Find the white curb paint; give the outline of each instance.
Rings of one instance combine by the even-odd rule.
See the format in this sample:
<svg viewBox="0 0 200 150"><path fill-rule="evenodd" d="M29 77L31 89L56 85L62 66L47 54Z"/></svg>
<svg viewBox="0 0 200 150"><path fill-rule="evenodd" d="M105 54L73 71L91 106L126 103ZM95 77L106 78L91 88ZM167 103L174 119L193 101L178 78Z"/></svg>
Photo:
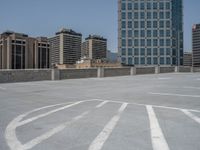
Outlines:
<svg viewBox="0 0 200 150"><path fill-rule="evenodd" d="M88 150L101 150L104 144L109 137L113 130L117 124L123 111L125 110L128 104L129 103L123 103L119 109L117 114L109 121L101 132L95 139L91 144Z"/></svg>
<svg viewBox="0 0 200 150"><path fill-rule="evenodd" d="M182 112L190 118L194 120L195 121L200 124L200 118L193 114L187 110L184 110L183 108Z"/></svg>
<svg viewBox="0 0 200 150"><path fill-rule="evenodd" d="M152 106L149 105L147 106L146 107L148 114L150 123L151 135L152 144L153 150L170 150L165 138L163 134L158 121L156 115Z"/></svg>

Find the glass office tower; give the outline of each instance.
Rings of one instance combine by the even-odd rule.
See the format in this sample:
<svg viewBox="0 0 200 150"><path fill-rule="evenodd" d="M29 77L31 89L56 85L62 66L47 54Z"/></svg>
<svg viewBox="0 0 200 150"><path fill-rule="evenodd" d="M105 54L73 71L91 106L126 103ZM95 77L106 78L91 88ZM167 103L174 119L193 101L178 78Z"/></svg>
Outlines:
<svg viewBox="0 0 200 150"><path fill-rule="evenodd" d="M182 0L119 0L118 3L119 8L118 13L118 48L119 58L122 64L129 65L183 65L183 5Z"/></svg>

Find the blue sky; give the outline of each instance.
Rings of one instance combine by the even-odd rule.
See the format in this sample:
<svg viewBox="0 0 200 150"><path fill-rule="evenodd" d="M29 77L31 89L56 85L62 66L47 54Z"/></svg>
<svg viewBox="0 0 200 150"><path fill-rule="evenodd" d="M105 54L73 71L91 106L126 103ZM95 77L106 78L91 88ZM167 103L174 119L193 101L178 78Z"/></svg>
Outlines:
<svg viewBox="0 0 200 150"><path fill-rule="evenodd" d="M108 48L113 51L117 51L117 0L0 0L0 32L7 30L12 30L17 32L21 32L29 34L31 36L53 36L56 31L63 27L71 28L78 32L82 33L84 38L90 34L98 34L103 36L108 39ZM200 23L200 15L199 11L200 5L200 0L184 0L184 13L185 49L186 51L191 50L191 28L194 23Z"/></svg>

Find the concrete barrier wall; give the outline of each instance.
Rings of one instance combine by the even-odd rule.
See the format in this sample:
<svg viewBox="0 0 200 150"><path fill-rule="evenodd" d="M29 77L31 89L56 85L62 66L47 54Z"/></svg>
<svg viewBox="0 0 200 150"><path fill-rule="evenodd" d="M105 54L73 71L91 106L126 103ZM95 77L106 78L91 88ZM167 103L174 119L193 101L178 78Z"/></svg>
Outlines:
<svg viewBox="0 0 200 150"><path fill-rule="evenodd" d="M178 73L179 72L191 72L191 67L179 67Z"/></svg>
<svg viewBox="0 0 200 150"><path fill-rule="evenodd" d="M200 72L200 66L199 68L195 67L193 68L193 72Z"/></svg>
<svg viewBox="0 0 200 150"><path fill-rule="evenodd" d="M33 70L29 69L31 70L1 70L0 73L0 83L4 83L19 82L38 81L47 80L51 80L51 71L50 69L38 70Z"/></svg>
<svg viewBox="0 0 200 150"><path fill-rule="evenodd" d="M128 68L104 68L104 77L120 76L129 76L131 73L130 74L131 68L127 67Z"/></svg>
<svg viewBox="0 0 200 150"><path fill-rule="evenodd" d="M136 73L137 75L144 74L154 74L155 72L155 67L137 67L136 69Z"/></svg>
<svg viewBox="0 0 200 150"><path fill-rule="evenodd" d="M86 78L90 78L97 77L97 69L64 69L60 70L60 78L61 80L66 79L71 79Z"/></svg>
<svg viewBox="0 0 200 150"><path fill-rule="evenodd" d="M170 73L175 72L175 67L160 67L160 73Z"/></svg>

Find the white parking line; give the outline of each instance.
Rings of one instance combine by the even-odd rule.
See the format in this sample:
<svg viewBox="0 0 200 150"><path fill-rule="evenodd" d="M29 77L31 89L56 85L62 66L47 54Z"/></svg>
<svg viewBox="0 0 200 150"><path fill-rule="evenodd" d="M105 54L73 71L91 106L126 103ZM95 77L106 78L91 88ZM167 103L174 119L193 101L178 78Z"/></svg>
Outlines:
<svg viewBox="0 0 200 150"><path fill-rule="evenodd" d="M169 150L169 146L168 145L161 129L155 113L152 106L149 105L147 106L146 107L148 113L150 124L151 134L151 138L152 142L153 150Z"/></svg>
<svg viewBox="0 0 200 150"><path fill-rule="evenodd" d="M200 98L200 95L186 95L182 94L168 93L156 93L150 92L147 94L155 95L168 96L172 96L185 97L198 98Z"/></svg>
<svg viewBox="0 0 200 150"><path fill-rule="evenodd" d="M32 148L39 144L45 140L46 140L56 134L62 131L63 130L69 125L79 120L85 116L90 112L88 111L85 112L78 116L74 118L69 122L66 122L56 127L51 130L40 136L35 138L29 142L25 144L22 146L22 150L27 150Z"/></svg>
<svg viewBox="0 0 200 150"><path fill-rule="evenodd" d="M99 108L103 106L107 103L109 102L107 101L103 101L103 102L96 106L96 108Z"/></svg>
<svg viewBox="0 0 200 150"><path fill-rule="evenodd" d="M5 133L5 138L7 143L11 150L24 150L23 147L23 146L19 140L18 139L16 133L16 128L20 126L18 125L23 125L27 123L34 121L32 120L37 120L33 117L31 120L27 119L25 123L24 121L23 124L21 124L20 123L20 122L22 119L30 114L35 113L33 112L38 112L38 111L53 107L63 105L73 103L71 102L67 102L69 103L64 103L52 105L39 108L33 110L23 114L17 117L10 122L7 127ZM91 101L95 101L95 100L84 100L86 101L80 101L76 103ZM54 112L50 111L52 112L45 113L46 115L46 116L55 112L55 110L53 110ZM40 118L45 116L44 115L44 113L41 117L39 114ZM59 110L57 109L56 109L57 111ZM96 102L97 101L99 100L96 100Z"/></svg>
<svg viewBox="0 0 200 150"><path fill-rule="evenodd" d="M183 88L188 89L195 89L200 90L200 87L190 87L188 86Z"/></svg>
<svg viewBox="0 0 200 150"><path fill-rule="evenodd" d="M42 118L46 116L50 115L59 111L62 111L63 110L71 107L79 104L83 102L84 101L80 101L75 103L59 108L55 109L43 114L30 118L26 120L22 121L21 122L17 124L17 127L27 124L36 120L40 118Z"/></svg>
<svg viewBox="0 0 200 150"><path fill-rule="evenodd" d="M164 78L165 77L161 78L161 77L157 79L162 80L169 80L173 78L168 78L170 77L166 78L168 77Z"/></svg>
<svg viewBox="0 0 200 150"><path fill-rule="evenodd" d="M200 124L200 118L196 116L187 110L184 110L183 108L182 112L195 121Z"/></svg>
<svg viewBox="0 0 200 150"><path fill-rule="evenodd" d="M6 88L0 87L0 90L6 90Z"/></svg>
<svg viewBox="0 0 200 150"><path fill-rule="evenodd" d="M91 144L88 150L101 150L105 142L109 137L113 130L117 124L120 118L122 113L126 108L128 104L129 103L123 103L119 109L117 114L111 119L101 132L95 139Z"/></svg>

